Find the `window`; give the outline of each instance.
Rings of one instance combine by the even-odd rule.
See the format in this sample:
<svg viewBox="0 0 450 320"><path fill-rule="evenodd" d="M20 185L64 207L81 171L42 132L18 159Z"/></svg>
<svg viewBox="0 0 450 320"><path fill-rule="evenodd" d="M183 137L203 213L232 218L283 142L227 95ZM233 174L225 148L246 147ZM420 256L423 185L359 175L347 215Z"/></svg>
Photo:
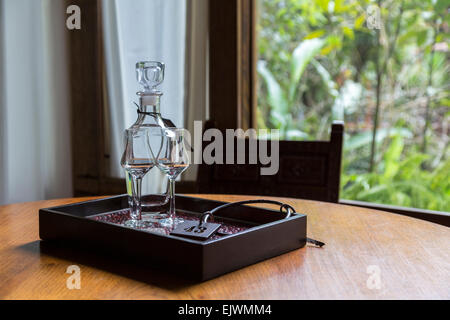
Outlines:
<svg viewBox="0 0 450 320"><path fill-rule="evenodd" d="M448 18L446 1L382 1L379 7L375 1L289 0L257 0L257 24L258 76L256 122L259 128L280 128L283 139L296 140L308 140L327 139L332 119L344 120L346 128L340 198L450 212L449 108L450 104L448 45Z"/></svg>

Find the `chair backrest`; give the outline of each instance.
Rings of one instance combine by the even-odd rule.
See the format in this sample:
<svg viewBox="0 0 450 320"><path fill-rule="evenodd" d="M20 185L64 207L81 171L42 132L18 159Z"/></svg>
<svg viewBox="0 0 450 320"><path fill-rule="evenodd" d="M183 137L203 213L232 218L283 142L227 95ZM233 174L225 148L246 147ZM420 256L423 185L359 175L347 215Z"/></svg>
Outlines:
<svg viewBox="0 0 450 320"><path fill-rule="evenodd" d="M342 148L344 127L343 122L334 121L332 125L330 141L279 141L279 171L273 175L260 175L260 168L265 167L258 160L258 164L248 164L249 154L249 140L245 139L245 154L246 164L203 164L199 167L197 183L197 191L201 193L224 194L261 195L291 197L333 202L338 202L339 194ZM236 154L237 139L235 139L235 156ZM224 150L223 159L226 159L226 150ZM270 143L267 143L268 148L271 152Z"/></svg>

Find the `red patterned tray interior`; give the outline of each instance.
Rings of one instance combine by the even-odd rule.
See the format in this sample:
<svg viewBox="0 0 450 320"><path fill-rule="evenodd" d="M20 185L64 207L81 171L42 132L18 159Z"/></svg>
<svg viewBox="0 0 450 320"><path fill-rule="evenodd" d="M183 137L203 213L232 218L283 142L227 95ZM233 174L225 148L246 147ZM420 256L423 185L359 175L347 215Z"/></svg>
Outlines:
<svg viewBox="0 0 450 320"><path fill-rule="evenodd" d="M125 209L123 210L106 213L89 217L88 218L93 220L117 224L122 225L130 219L130 209ZM216 233L207 240L208 241L218 239L227 235L234 234L241 232L250 228L249 226L244 224L224 222L216 219L215 223L221 223L221 227L219 228L218 233L222 233L222 236ZM156 223L150 223L147 227L140 229L146 231L154 233L158 233L166 235L170 234L172 228L167 228L163 227ZM180 218L184 220L199 221L199 218L193 215L188 214L181 212L177 212L177 218ZM143 214L143 218L145 221L145 211Z"/></svg>

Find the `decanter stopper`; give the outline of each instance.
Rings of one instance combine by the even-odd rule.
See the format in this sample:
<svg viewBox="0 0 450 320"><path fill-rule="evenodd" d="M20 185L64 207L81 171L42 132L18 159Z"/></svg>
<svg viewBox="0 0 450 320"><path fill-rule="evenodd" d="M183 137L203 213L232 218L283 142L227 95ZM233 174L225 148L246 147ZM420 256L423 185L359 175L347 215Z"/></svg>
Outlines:
<svg viewBox="0 0 450 320"><path fill-rule="evenodd" d="M156 89L164 80L164 73L165 67L164 63L155 61L144 61L136 63L136 74L138 83L143 86L144 90L137 93L141 96L146 95L161 95L162 93Z"/></svg>

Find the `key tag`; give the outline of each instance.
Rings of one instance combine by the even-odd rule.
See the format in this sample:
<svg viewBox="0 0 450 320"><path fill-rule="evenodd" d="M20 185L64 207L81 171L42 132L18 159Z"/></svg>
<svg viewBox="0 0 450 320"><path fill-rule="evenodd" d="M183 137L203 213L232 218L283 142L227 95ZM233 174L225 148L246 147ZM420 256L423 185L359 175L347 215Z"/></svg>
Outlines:
<svg viewBox="0 0 450 320"><path fill-rule="evenodd" d="M208 239L211 235L215 233L221 226L221 224L207 222L212 215L210 212L205 212L200 219L200 223L196 221L186 221L177 225L170 235L173 235L187 237L195 239L204 240Z"/></svg>

